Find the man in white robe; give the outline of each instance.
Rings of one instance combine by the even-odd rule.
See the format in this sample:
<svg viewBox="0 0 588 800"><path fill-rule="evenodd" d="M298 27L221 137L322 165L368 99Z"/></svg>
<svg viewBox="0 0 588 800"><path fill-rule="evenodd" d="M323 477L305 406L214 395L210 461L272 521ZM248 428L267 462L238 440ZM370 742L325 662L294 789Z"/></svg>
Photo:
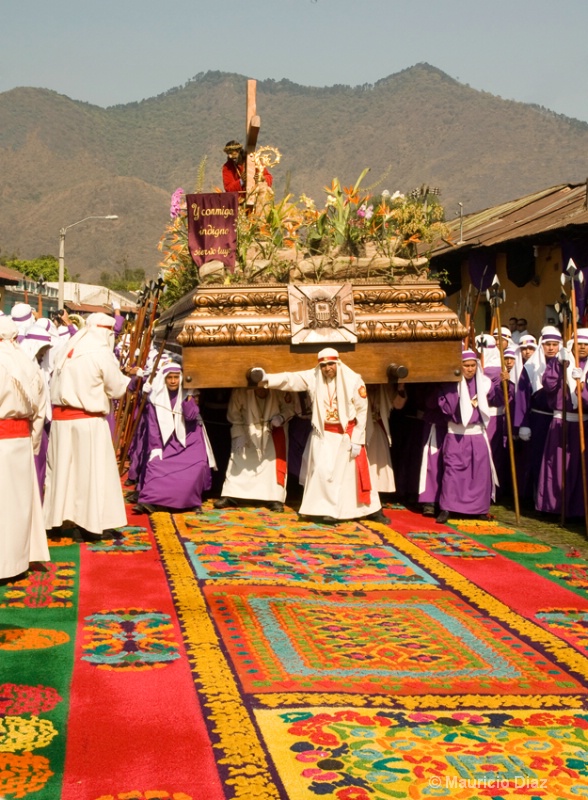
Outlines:
<svg viewBox="0 0 588 800"><path fill-rule="evenodd" d="M366 387L360 375L354 372L340 361L337 351L331 347L319 351L317 368L305 371L268 374L261 368L251 369L251 379L271 389L308 393L312 406L312 429L303 463L304 481L304 493L299 512L302 516L319 516L328 522L369 517L386 522L377 491L371 484L365 446L368 404Z"/></svg>
<svg viewBox="0 0 588 800"><path fill-rule="evenodd" d="M2 511L2 527L0 535L0 581L13 578L28 570L30 562L50 561L33 453L40 447L45 411L42 377L38 366L29 359L16 343L18 332L16 324L6 315L0 318L0 507Z"/></svg>
<svg viewBox="0 0 588 800"><path fill-rule="evenodd" d="M76 524L85 540L93 540L112 537L111 529L125 526L127 521L122 491L108 418L112 400L123 396L130 380L121 371L114 355L114 318L102 313L89 315L85 325L57 355L51 384L52 424L49 442L44 509L46 530L61 528L66 521Z"/></svg>
<svg viewBox="0 0 588 800"><path fill-rule="evenodd" d="M246 389L236 389L232 391L226 416L231 425L231 454L220 499L214 503L216 509L239 505L238 500L253 500L265 502L272 511L281 513L286 497L287 458L287 423L295 414L294 398L290 392L273 391L260 387Z"/></svg>
<svg viewBox="0 0 588 800"><path fill-rule="evenodd" d="M390 429L390 415L393 409L402 409L406 403L407 397L403 383L392 387L388 384L372 384L367 386L368 402L368 413L366 429L366 447L372 484L378 492L392 494L396 489L391 454L392 439Z"/></svg>

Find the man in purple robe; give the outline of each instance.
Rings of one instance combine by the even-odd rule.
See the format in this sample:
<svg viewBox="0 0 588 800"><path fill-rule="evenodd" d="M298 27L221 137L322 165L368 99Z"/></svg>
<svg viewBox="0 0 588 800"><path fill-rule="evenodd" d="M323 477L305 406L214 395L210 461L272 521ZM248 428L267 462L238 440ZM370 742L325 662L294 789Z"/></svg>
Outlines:
<svg viewBox="0 0 588 800"><path fill-rule="evenodd" d="M448 427L443 446L443 476L439 501L440 511L436 522L446 523L451 513L471 515L487 515L493 497L496 478L486 429L490 416L490 406L504 402L499 375L497 380L492 380L482 372L476 353L470 349L462 352L462 378L460 382L444 384L440 387L438 401L439 407L447 419Z"/></svg>
<svg viewBox="0 0 588 800"><path fill-rule="evenodd" d="M158 373L153 382L145 412L147 461L143 478L139 490L139 505L136 510L151 512L162 509L201 511L203 492L211 488L211 467L216 467L200 415L197 395L182 389L181 367L169 362ZM147 383L143 389L148 391L152 384Z"/></svg>
<svg viewBox="0 0 588 800"><path fill-rule="evenodd" d="M535 499L546 439L553 416L553 409L550 405L542 380L546 365L556 356L562 345L562 334L553 326L545 326L542 330L538 346L534 348L534 353L526 360L517 383L515 394L515 407L513 421L513 429L519 440L517 448L517 476L519 487L519 495L522 502L534 503ZM531 346L523 342L521 350Z"/></svg>
<svg viewBox="0 0 588 800"><path fill-rule="evenodd" d="M554 412L547 435L537 488L536 507L538 511L557 514L561 512L562 496L562 473L563 415L564 401L566 410L565 503L566 514L571 517L583 517L584 507L579 427L580 423L578 395L578 381L581 388L581 400L583 415L582 425L588 418L588 389L586 382L588 367L588 327L577 330L578 354L579 364L575 363L573 355L564 347L546 365L542 380L548 403Z"/></svg>

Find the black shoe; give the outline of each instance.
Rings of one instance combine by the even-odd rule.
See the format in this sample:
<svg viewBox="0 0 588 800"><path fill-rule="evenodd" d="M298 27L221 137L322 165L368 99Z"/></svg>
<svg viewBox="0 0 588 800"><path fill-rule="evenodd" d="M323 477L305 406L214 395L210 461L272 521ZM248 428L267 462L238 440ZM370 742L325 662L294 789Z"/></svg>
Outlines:
<svg viewBox="0 0 588 800"><path fill-rule="evenodd" d="M425 503L422 507L422 515L428 517L435 517L435 508L434 504L430 503Z"/></svg>
<svg viewBox="0 0 588 800"><path fill-rule="evenodd" d="M331 516L323 516L319 521L325 524L334 525L338 524L343 520L339 520Z"/></svg>
<svg viewBox="0 0 588 800"><path fill-rule="evenodd" d="M79 527L75 529L76 532L73 537L76 542L95 542L111 540L114 538L112 531L104 531L100 533L91 532Z"/></svg>
<svg viewBox="0 0 588 800"><path fill-rule="evenodd" d="M222 509L230 507L237 507L237 502L233 498L226 496L221 496L218 500L214 501L213 505L215 509Z"/></svg>
<svg viewBox="0 0 588 800"><path fill-rule="evenodd" d="M191 509L190 513L197 515L203 515L204 511L203 513L202 507L199 506L192 509Z"/></svg>
<svg viewBox="0 0 588 800"><path fill-rule="evenodd" d="M125 500L129 503L134 503L138 502L139 494L139 492L135 490L136 491L129 492L126 496Z"/></svg>
<svg viewBox="0 0 588 800"><path fill-rule="evenodd" d="M365 518L367 520L385 524L389 524L389 519L381 509L371 514Z"/></svg>
<svg viewBox="0 0 588 800"><path fill-rule="evenodd" d="M133 506L133 513L138 514L150 514L154 513L158 510L156 506L149 504L145 503L141 503Z"/></svg>
<svg viewBox="0 0 588 800"><path fill-rule="evenodd" d="M126 479L123 484L126 487L135 485L136 481L130 479Z"/></svg>
<svg viewBox="0 0 588 800"><path fill-rule="evenodd" d="M449 512L444 510L441 510L436 519L436 522L440 524L444 524L448 521L449 517Z"/></svg>
<svg viewBox="0 0 588 800"><path fill-rule="evenodd" d="M280 513L284 512L284 504L280 502L276 501L269 504L268 504L267 508L271 511L275 513Z"/></svg>

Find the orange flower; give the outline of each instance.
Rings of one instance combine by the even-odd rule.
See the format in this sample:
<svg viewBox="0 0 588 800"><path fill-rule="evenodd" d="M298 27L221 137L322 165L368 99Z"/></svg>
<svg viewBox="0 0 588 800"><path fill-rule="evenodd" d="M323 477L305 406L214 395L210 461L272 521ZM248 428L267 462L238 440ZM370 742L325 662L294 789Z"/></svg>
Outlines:
<svg viewBox="0 0 588 800"><path fill-rule="evenodd" d="M359 192L353 185L348 187L344 187L343 190L348 202L356 204L359 203L359 199L360 197Z"/></svg>

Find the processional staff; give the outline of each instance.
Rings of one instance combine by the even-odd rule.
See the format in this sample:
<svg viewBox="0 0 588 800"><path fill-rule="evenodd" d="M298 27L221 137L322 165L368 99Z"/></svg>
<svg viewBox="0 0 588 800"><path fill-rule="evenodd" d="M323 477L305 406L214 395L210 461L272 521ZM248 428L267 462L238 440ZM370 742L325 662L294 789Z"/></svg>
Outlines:
<svg viewBox="0 0 588 800"><path fill-rule="evenodd" d="M567 349L563 345L559 353L564 357L561 361L562 367L562 382L561 387L562 397L561 401L562 405L561 467L561 498L560 521L561 527L565 526L566 514L567 470L567 371L569 360L567 357ZM560 298L560 302L555 304L555 308L558 313L562 329L562 338L565 343L569 339L569 332L570 305L566 293L562 290ZM565 284L566 278L562 273L562 285Z"/></svg>
<svg viewBox="0 0 588 800"><path fill-rule="evenodd" d="M501 367L501 380L504 397L505 417L509 450L513 496L515 511L515 520L518 525L520 522L520 512L513 437L510 410L507 374L504 358L503 348L499 346L500 361ZM501 328L500 310L499 307L505 300L505 292L501 288L498 278L495 276L492 286L487 291L487 298L493 310L493 315L496 319L496 325L499 331Z"/></svg>
<svg viewBox="0 0 588 800"><path fill-rule="evenodd" d="M131 354L130 368L137 366L143 370L145 368L151 344L153 327L154 327L159 299L165 285L161 279L158 282L152 281L149 287L148 301L145 306L146 310L143 319L143 324L139 331L139 354L135 363L135 351ZM139 383L133 392L127 391L120 426L115 437L115 448L119 446L122 453L126 454L130 446L134 412L137 405L140 389ZM121 456L119 467L123 467L125 459Z"/></svg>
<svg viewBox="0 0 588 800"><path fill-rule="evenodd" d="M135 320L134 326L131 332L129 340L128 350L121 362L121 368L133 368L136 364L136 355L143 337L147 316L147 311L151 298L151 292L149 286L146 285L141 291L139 297L139 306ZM123 398L119 401L115 421L114 444L115 449L117 451L122 433L126 424L130 406L132 393L127 390Z"/></svg>
<svg viewBox="0 0 588 800"><path fill-rule="evenodd" d="M570 258L565 272L562 276L562 283L570 281L570 294L573 352L576 368L579 368L578 338L577 325L577 308L575 282L583 283L583 274L575 265L574 261ZM585 435L583 413L582 391L584 379L576 377L576 392L578 401L579 435L584 510L586 535L588 535L588 484L585 454ZM564 385L565 383L565 370L564 372Z"/></svg>
<svg viewBox="0 0 588 800"><path fill-rule="evenodd" d="M146 404L148 394L144 391L136 414L132 422L129 433L121 447L121 451L119 459L119 473L121 476L124 472L129 449L134 437ZM156 373L168 339L173 327L175 318L173 316L166 326L163 338L149 376L146 382L151 385ZM138 394L139 386L136 391Z"/></svg>

